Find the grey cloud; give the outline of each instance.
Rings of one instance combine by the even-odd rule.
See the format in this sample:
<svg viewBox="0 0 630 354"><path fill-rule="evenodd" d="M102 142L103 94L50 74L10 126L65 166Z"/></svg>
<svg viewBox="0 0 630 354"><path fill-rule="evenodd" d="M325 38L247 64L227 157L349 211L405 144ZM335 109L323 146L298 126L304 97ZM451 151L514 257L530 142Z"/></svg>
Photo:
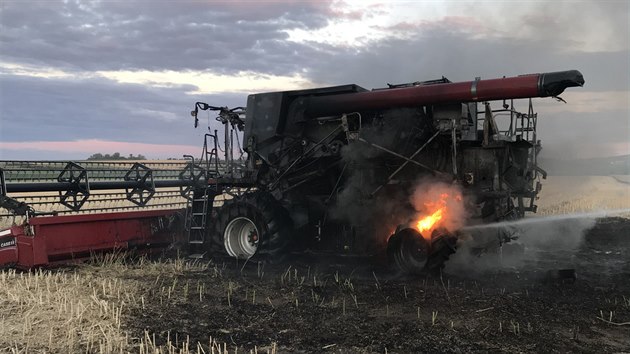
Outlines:
<svg viewBox="0 0 630 354"><path fill-rule="evenodd" d="M331 0L293 1L289 0L259 1L212 1L208 2L188 0L173 2L165 2L104 1L95 6L95 10L106 11L119 18L126 18L131 15L143 16L159 19L170 25L180 26L187 20L197 23L204 22L204 18L210 14L234 23L238 21L247 22L258 22L282 20L286 23L308 29L318 28L327 25L326 15L330 13Z"/></svg>
<svg viewBox="0 0 630 354"><path fill-rule="evenodd" d="M350 48L323 61L312 69L311 76L324 82L339 83L353 82L369 87L384 87L386 82L395 83L438 78L443 75L454 81L467 81L479 76L487 78L572 69L578 69L582 71L587 81L586 86L589 90L626 90L629 86L629 76L618 74L627 71L630 58L629 52L585 53L569 53L554 48L554 43L546 40L534 41L515 41L492 39L475 39L468 35L432 31L431 33L408 40L396 39L374 44L358 52Z"/></svg>
<svg viewBox="0 0 630 354"><path fill-rule="evenodd" d="M333 84L356 83L368 88L445 76L454 81L472 80L476 75L486 78L571 69L580 69L586 77L586 91L630 90L628 71L630 56L628 51L589 53L568 50L563 37L579 25L587 32L590 24L608 20L629 41L627 2L607 2L579 18L555 16L557 8L537 3L519 3L512 9L488 3L488 16L513 15L514 26L536 27L527 40L481 38L448 26L435 25L423 34L407 40L388 39L358 49L321 44L288 42L285 30L289 28L315 29L326 25L330 17L346 15L332 12L330 2L243 2L134 2L120 1L52 3L45 1L21 2L3 2L1 9L0 59L4 61L55 67L69 71L114 70L212 70L229 75L241 70L270 74L289 75L307 69L305 75L314 82ZM193 131L189 111L196 99L219 105L237 106L246 104L246 95L229 94L194 96L185 94L191 87L152 88L140 85L123 85L104 79L44 79L4 74L0 80L0 137L3 141L68 140L95 138L138 142L179 144L200 141L203 130ZM541 114L540 128L546 155L577 154L589 144L630 141L630 127L627 123L628 110L601 114ZM542 14L547 20L531 21ZM179 122L169 119L180 116Z"/></svg>
<svg viewBox="0 0 630 354"><path fill-rule="evenodd" d="M310 75L320 81L337 84L356 83L367 88L384 87L388 83L398 83L439 78L443 75L454 81L468 81L477 76L488 78L573 69L581 70L586 80L586 87L571 89L575 91L630 91L630 78L627 74L630 63L629 51L595 53L571 52L557 46L557 41L547 38L513 41L505 39L475 39L472 35L435 28L424 35L407 40L389 40L373 44L358 51L347 49L328 60L323 60L311 69ZM572 158L612 154L610 145L627 143L630 139L630 126L627 121L630 113L630 106L626 100L626 109L594 113L574 113L568 111L554 113L545 111L545 106L552 104L545 101L546 105L535 105L540 113L539 132L544 145L543 156ZM569 100L567 108L573 103Z"/></svg>
<svg viewBox="0 0 630 354"><path fill-rule="evenodd" d="M415 23L403 22L393 26L392 30L418 31L416 35L405 39L390 39L374 42L358 51L354 48L336 48L334 53L314 66L311 75L323 82L353 82L369 87L382 87L387 82L404 82L435 78L444 75L456 81L470 80L476 76L495 77L571 69L579 69L585 73L587 90L628 90L630 86L630 76L621 74L628 72L630 60L628 45L630 41L630 3L626 1L598 1L508 2L502 3L481 1L472 3L452 2L446 4L446 13L469 13L471 17L449 16L431 21L426 20ZM606 35L613 37L623 47L616 51L586 52L579 49L581 37L596 37ZM504 31L497 33L496 24L501 22ZM599 32L607 29L612 33ZM481 12L483 16L473 16Z"/></svg>
<svg viewBox="0 0 630 354"><path fill-rule="evenodd" d="M172 2L135 2L113 1L91 2L5 2L0 12L3 29L0 40L3 50L2 60L74 70L154 70L211 69L221 72L231 72L243 70L258 70L268 73L283 73L299 71L304 61L314 50L308 46L286 42L288 28L314 29L327 25L330 1L216 2L207 3L196 1ZM263 62L257 61L255 66L251 66L252 59L270 58Z"/></svg>
<svg viewBox="0 0 630 354"><path fill-rule="evenodd" d="M51 79L4 75L0 79L0 140L6 142L33 141L58 141L84 139L97 139L162 144L200 144L205 130L203 123L199 129L193 130L193 122L189 113L196 101L201 100L217 105L240 106L245 100L245 95L228 94L224 95L206 95L202 97L184 94L189 87L153 88L141 85L129 84L119 84L106 79L87 79L83 80ZM218 128L220 123L211 121L212 128Z"/></svg>
<svg viewBox="0 0 630 354"><path fill-rule="evenodd" d="M482 24L487 23L492 24L501 23L500 28L487 28L489 35L499 35L511 38L528 38L534 40L549 40L558 48L572 50L576 50L587 41L595 40L601 43L613 42L617 46L616 50L628 49L629 20L630 16L630 3L622 0L607 0L603 1L593 0L574 1L570 0L559 0L555 1L522 1L498 2L494 1L452 2L446 4L448 14L452 11L460 13L482 14L474 18ZM491 30L500 31L492 34Z"/></svg>

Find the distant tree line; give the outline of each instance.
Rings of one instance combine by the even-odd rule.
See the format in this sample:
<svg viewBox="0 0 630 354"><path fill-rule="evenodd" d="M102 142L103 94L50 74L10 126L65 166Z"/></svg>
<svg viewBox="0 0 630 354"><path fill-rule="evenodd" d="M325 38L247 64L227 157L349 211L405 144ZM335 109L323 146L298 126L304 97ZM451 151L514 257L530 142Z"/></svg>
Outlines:
<svg viewBox="0 0 630 354"><path fill-rule="evenodd" d="M128 157L122 155L118 152L116 152L112 154L104 154L98 153L94 154L87 158L87 160L146 160L146 156L139 154L136 156L130 153Z"/></svg>

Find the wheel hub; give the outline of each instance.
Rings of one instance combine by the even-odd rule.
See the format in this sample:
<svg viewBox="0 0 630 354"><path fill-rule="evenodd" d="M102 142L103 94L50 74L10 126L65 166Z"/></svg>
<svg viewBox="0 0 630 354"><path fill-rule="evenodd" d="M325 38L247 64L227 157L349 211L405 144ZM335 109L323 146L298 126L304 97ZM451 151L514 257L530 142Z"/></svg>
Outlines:
<svg viewBox="0 0 630 354"><path fill-rule="evenodd" d="M246 217L237 217L230 221L226 227L224 233L224 244L226 251L230 256L242 259L247 259L253 256L256 252L258 248L259 238L259 231L254 222L250 219Z"/></svg>

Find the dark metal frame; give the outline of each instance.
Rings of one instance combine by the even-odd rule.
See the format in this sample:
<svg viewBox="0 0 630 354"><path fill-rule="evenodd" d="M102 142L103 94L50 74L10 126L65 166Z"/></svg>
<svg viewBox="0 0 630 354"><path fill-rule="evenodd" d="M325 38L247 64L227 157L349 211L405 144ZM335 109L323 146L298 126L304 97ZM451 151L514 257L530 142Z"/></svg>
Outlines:
<svg viewBox="0 0 630 354"><path fill-rule="evenodd" d="M60 199L60 204L65 206L74 211L78 211L89 198L90 192L89 182L87 172L83 167L73 162L69 162L57 178L58 183L68 183L69 185L65 191L59 191Z"/></svg>
<svg viewBox="0 0 630 354"><path fill-rule="evenodd" d="M128 181L135 182L134 187L129 187L125 188L127 199L138 206L145 206L154 195L156 190L153 175L153 171L145 165L136 162L125 175L123 180Z"/></svg>

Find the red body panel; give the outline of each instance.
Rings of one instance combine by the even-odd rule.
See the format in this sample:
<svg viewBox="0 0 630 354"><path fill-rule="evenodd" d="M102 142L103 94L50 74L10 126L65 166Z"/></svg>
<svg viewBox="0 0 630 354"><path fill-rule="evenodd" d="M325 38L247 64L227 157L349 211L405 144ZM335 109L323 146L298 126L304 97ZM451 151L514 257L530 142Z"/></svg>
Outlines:
<svg viewBox="0 0 630 354"><path fill-rule="evenodd" d="M540 74L533 74L523 76L452 83L447 83L372 91L316 97L309 98L308 107L306 113L312 116L323 116L337 113L376 109L381 109L389 107L405 107L454 102L487 101L501 99L512 99L534 97L540 96L539 89Z"/></svg>
<svg viewBox="0 0 630 354"><path fill-rule="evenodd" d="M8 229L0 231L0 268L4 265L9 265L17 263L18 259L18 246L14 235L20 232L20 227L15 226Z"/></svg>
<svg viewBox="0 0 630 354"><path fill-rule="evenodd" d="M15 265L21 268L27 268L80 259L89 257L92 253L118 249L124 249L133 247L144 248L162 247L172 243L180 235L176 235L174 230L169 228L169 218L179 210L154 210L150 211L93 214L65 216L37 217L31 218L28 223L22 226L16 226L4 231L5 235L2 239L14 238L15 246L0 248L0 266L7 265Z"/></svg>

